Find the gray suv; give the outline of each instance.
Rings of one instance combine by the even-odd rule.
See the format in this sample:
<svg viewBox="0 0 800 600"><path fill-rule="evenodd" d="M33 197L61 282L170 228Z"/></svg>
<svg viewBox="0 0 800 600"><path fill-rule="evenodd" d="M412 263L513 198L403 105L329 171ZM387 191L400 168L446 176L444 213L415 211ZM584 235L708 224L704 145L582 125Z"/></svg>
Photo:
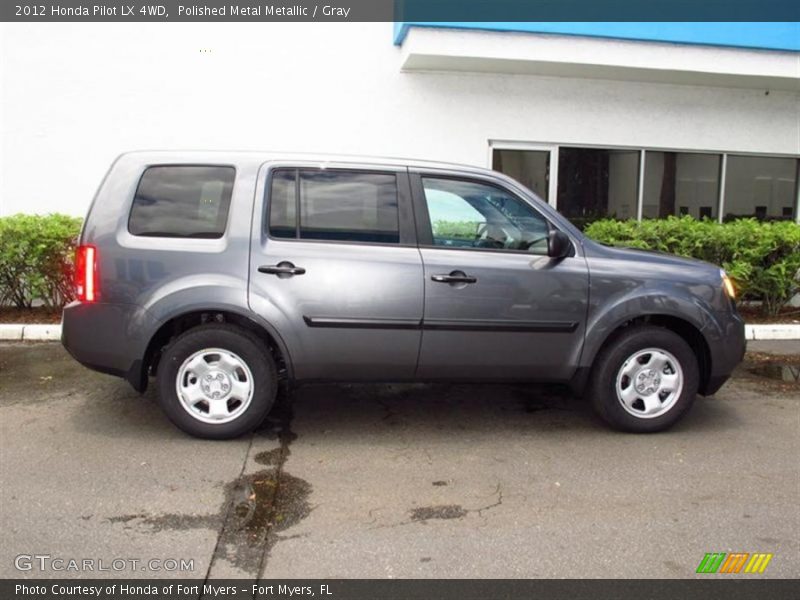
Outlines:
<svg viewBox="0 0 800 600"><path fill-rule="evenodd" d="M154 376L164 412L189 435L228 439L254 429L271 410L280 380L296 383L327 381L515 381L562 382L588 397L602 418L614 428L636 432L660 431L672 425L689 409L697 393L712 394L725 382L745 352L744 325L735 308L732 287L720 267L673 256L607 247L592 241L529 190L497 172L471 167L390 159L205 152L135 152L119 156L101 184L83 227L76 256L76 300L64 309L62 342L71 355L88 368L123 377L140 392Z"/></svg>

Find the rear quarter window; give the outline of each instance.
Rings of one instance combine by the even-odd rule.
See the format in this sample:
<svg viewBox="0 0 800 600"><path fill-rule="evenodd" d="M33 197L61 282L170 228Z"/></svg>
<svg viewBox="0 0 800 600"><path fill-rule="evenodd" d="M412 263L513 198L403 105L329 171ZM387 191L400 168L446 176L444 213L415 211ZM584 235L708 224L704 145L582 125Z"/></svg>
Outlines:
<svg viewBox="0 0 800 600"><path fill-rule="evenodd" d="M189 238L220 238L225 232L235 176L235 168L226 166L175 165L149 167L144 172L137 187L128 221L128 230L132 235L143 236Z"/></svg>

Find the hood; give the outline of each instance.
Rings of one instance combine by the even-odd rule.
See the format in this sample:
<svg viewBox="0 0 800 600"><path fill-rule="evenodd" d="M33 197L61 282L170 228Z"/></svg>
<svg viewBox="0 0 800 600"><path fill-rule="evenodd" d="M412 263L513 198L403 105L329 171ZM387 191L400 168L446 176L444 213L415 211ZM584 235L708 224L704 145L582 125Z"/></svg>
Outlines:
<svg viewBox="0 0 800 600"><path fill-rule="evenodd" d="M688 258L658 251L609 246L584 238L584 247L587 257L592 257L640 262L640 263L674 267L713 271L718 274L720 267L708 262L692 258Z"/></svg>

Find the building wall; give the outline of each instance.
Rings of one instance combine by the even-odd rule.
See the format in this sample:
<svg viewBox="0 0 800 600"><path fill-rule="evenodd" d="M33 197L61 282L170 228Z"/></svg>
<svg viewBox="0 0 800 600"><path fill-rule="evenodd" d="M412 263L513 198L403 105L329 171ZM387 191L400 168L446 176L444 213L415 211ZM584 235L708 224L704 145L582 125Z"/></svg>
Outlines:
<svg viewBox="0 0 800 600"><path fill-rule="evenodd" d="M800 155L799 95L793 92L503 74L477 73L402 72L400 48L392 44L392 23L308 24L239 23L234 24L2 24L2 99L0 103L0 214L58 211L83 215L99 182L114 157L125 150L158 148L249 149L373 154L443 160L489 166L489 140L513 140L581 145L622 146Z"/></svg>

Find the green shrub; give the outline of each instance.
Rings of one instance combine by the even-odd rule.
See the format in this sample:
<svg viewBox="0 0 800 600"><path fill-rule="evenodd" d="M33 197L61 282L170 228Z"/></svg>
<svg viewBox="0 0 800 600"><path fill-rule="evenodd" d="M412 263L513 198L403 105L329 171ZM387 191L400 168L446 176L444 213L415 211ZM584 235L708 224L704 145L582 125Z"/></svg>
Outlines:
<svg viewBox="0 0 800 600"><path fill-rule="evenodd" d="M764 314L775 315L799 288L798 271L800 267L800 226L792 222L760 222L754 219L743 219L721 224L708 220L697 220L687 216L681 218L673 217L640 221L627 221L603 220L592 223L584 232L590 237L606 244L654 250L703 260L722 266L734 280L740 300L761 301Z"/></svg>
<svg viewBox="0 0 800 600"><path fill-rule="evenodd" d="M474 241L480 224L474 221L453 221L439 220L433 223L433 229L435 237L466 240L470 241Z"/></svg>
<svg viewBox="0 0 800 600"><path fill-rule="evenodd" d="M743 219L721 224L708 220L696 220L690 217L663 219L620 221L609 219L595 221L586 228L586 234L593 239L612 245L654 250L700 259L722 266L734 280L740 300L760 301L765 314L775 315L800 287L800 225L787 221L766 223L751 219ZM81 227L81 219L59 214L44 215L18 215L0 218L0 304L11 304L20 308L30 308L35 300L41 300L48 308L59 308L72 299L72 286L74 246ZM475 223L442 222L435 224L447 237L472 239Z"/></svg>
<svg viewBox="0 0 800 600"><path fill-rule="evenodd" d="M72 282L74 246L81 227L81 219L59 214L42 215L17 215L0 218L0 304L10 304L20 308L30 308L35 300L41 300L47 308L59 308L72 299Z"/></svg>

